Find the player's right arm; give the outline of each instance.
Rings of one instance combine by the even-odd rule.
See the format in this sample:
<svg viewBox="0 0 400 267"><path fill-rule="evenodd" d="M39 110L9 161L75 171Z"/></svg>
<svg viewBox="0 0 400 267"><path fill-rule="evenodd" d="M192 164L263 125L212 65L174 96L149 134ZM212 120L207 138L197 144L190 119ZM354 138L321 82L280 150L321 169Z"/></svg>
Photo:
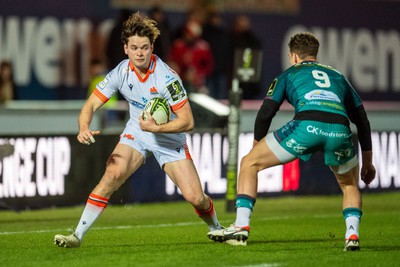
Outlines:
<svg viewBox="0 0 400 267"><path fill-rule="evenodd" d="M254 144L259 141L266 136L269 130L269 128L273 118L276 114L279 109L280 105L276 102L273 100L269 99L265 99L257 114L254 126Z"/></svg>
<svg viewBox="0 0 400 267"><path fill-rule="evenodd" d="M357 93L351 85L346 79L349 88L348 92L349 92L345 100L346 106L346 110L348 114L350 121L356 125L358 138L360 144L361 150L362 164L360 172L361 178L364 183L368 185L374 180L376 174L376 170L373 164L373 156L371 134L371 129L369 120L366 112L362 103L361 99Z"/></svg>
<svg viewBox="0 0 400 267"><path fill-rule="evenodd" d="M269 130L270 125L273 119L280 107L280 106L284 99L285 85L284 73L279 76L280 77L275 78L269 87L263 102L257 114L254 126L254 137L253 146L259 141L266 136Z"/></svg>
<svg viewBox="0 0 400 267"><path fill-rule="evenodd" d="M104 103L99 97L94 94L92 94L85 103L82 108L78 119L79 131L77 138L78 141L83 144L89 145L95 142L95 140L93 136L96 135L100 134L100 131L93 131L89 129L91 121L92 121L95 111L99 109Z"/></svg>

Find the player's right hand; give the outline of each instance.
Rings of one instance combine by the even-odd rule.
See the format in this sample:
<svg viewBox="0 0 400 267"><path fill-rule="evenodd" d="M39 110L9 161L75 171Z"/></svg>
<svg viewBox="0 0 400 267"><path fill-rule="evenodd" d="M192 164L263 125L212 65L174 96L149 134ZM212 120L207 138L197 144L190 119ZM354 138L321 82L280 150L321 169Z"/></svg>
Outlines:
<svg viewBox="0 0 400 267"><path fill-rule="evenodd" d="M369 185L374 179L376 174L376 170L374 166L371 164L367 165L363 165L360 172L361 176L361 180L367 185Z"/></svg>
<svg viewBox="0 0 400 267"><path fill-rule="evenodd" d="M95 139L94 136L100 134L100 131L99 131L86 130L84 131L79 132L78 137L77 135L77 140L82 144L89 145L95 143Z"/></svg>

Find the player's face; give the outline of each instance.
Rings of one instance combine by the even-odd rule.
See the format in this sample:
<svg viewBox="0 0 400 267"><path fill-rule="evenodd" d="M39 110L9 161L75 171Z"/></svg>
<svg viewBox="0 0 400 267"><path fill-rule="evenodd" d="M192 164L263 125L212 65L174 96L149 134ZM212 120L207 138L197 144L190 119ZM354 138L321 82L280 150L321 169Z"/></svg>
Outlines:
<svg viewBox="0 0 400 267"><path fill-rule="evenodd" d="M134 35L136 36L131 36L128 40L128 44L124 45L125 54L128 55L129 58L132 63L136 68L145 73L147 70L149 66L153 49L153 44L152 46L148 38L149 37L141 37Z"/></svg>

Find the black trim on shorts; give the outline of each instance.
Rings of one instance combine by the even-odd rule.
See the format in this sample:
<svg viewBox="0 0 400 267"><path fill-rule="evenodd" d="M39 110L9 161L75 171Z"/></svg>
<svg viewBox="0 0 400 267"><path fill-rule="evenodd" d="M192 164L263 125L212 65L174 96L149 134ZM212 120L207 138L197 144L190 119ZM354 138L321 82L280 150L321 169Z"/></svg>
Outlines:
<svg viewBox="0 0 400 267"><path fill-rule="evenodd" d="M294 118L292 119L297 120L310 120L328 123L341 124L350 127L350 124L348 118L342 115L334 113L321 111L311 110L307 110L309 111L303 111L295 114Z"/></svg>

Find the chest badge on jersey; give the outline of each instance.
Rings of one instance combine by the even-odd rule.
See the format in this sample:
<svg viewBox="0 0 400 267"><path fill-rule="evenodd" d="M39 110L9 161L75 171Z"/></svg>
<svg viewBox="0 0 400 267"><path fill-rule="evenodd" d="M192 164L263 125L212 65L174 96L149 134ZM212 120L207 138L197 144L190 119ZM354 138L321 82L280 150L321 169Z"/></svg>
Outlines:
<svg viewBox="0 0 400 267"><path fill-rule="evenodd" d="M157 94L158 92L156 88L154 87L152 87L149 89L151 95L152 94Z"/></svg>
<svg viewBox="0 0 400 267"><path fill-rule="evenodd" d="M108 83L108 79L106 78L104 78L99 84L100 89L103 90L107 84Z"/></svg>
<svg viewBox="0 0 400 267"><path fill-rule="evenodd" d="M267 96L269 96L273 95L276 85L278 81L279 80L275 79L274 80L268 89L267 94Z"/></svg>
<svg viewBox="0 0 400 267"><path fill-rule="evenodd" d="M176 100L181 99L186 95L184 90L181 85L177 80L176 80L168 85L167 84L167 88L173 100L174 101L178 101Z"/></svg>

